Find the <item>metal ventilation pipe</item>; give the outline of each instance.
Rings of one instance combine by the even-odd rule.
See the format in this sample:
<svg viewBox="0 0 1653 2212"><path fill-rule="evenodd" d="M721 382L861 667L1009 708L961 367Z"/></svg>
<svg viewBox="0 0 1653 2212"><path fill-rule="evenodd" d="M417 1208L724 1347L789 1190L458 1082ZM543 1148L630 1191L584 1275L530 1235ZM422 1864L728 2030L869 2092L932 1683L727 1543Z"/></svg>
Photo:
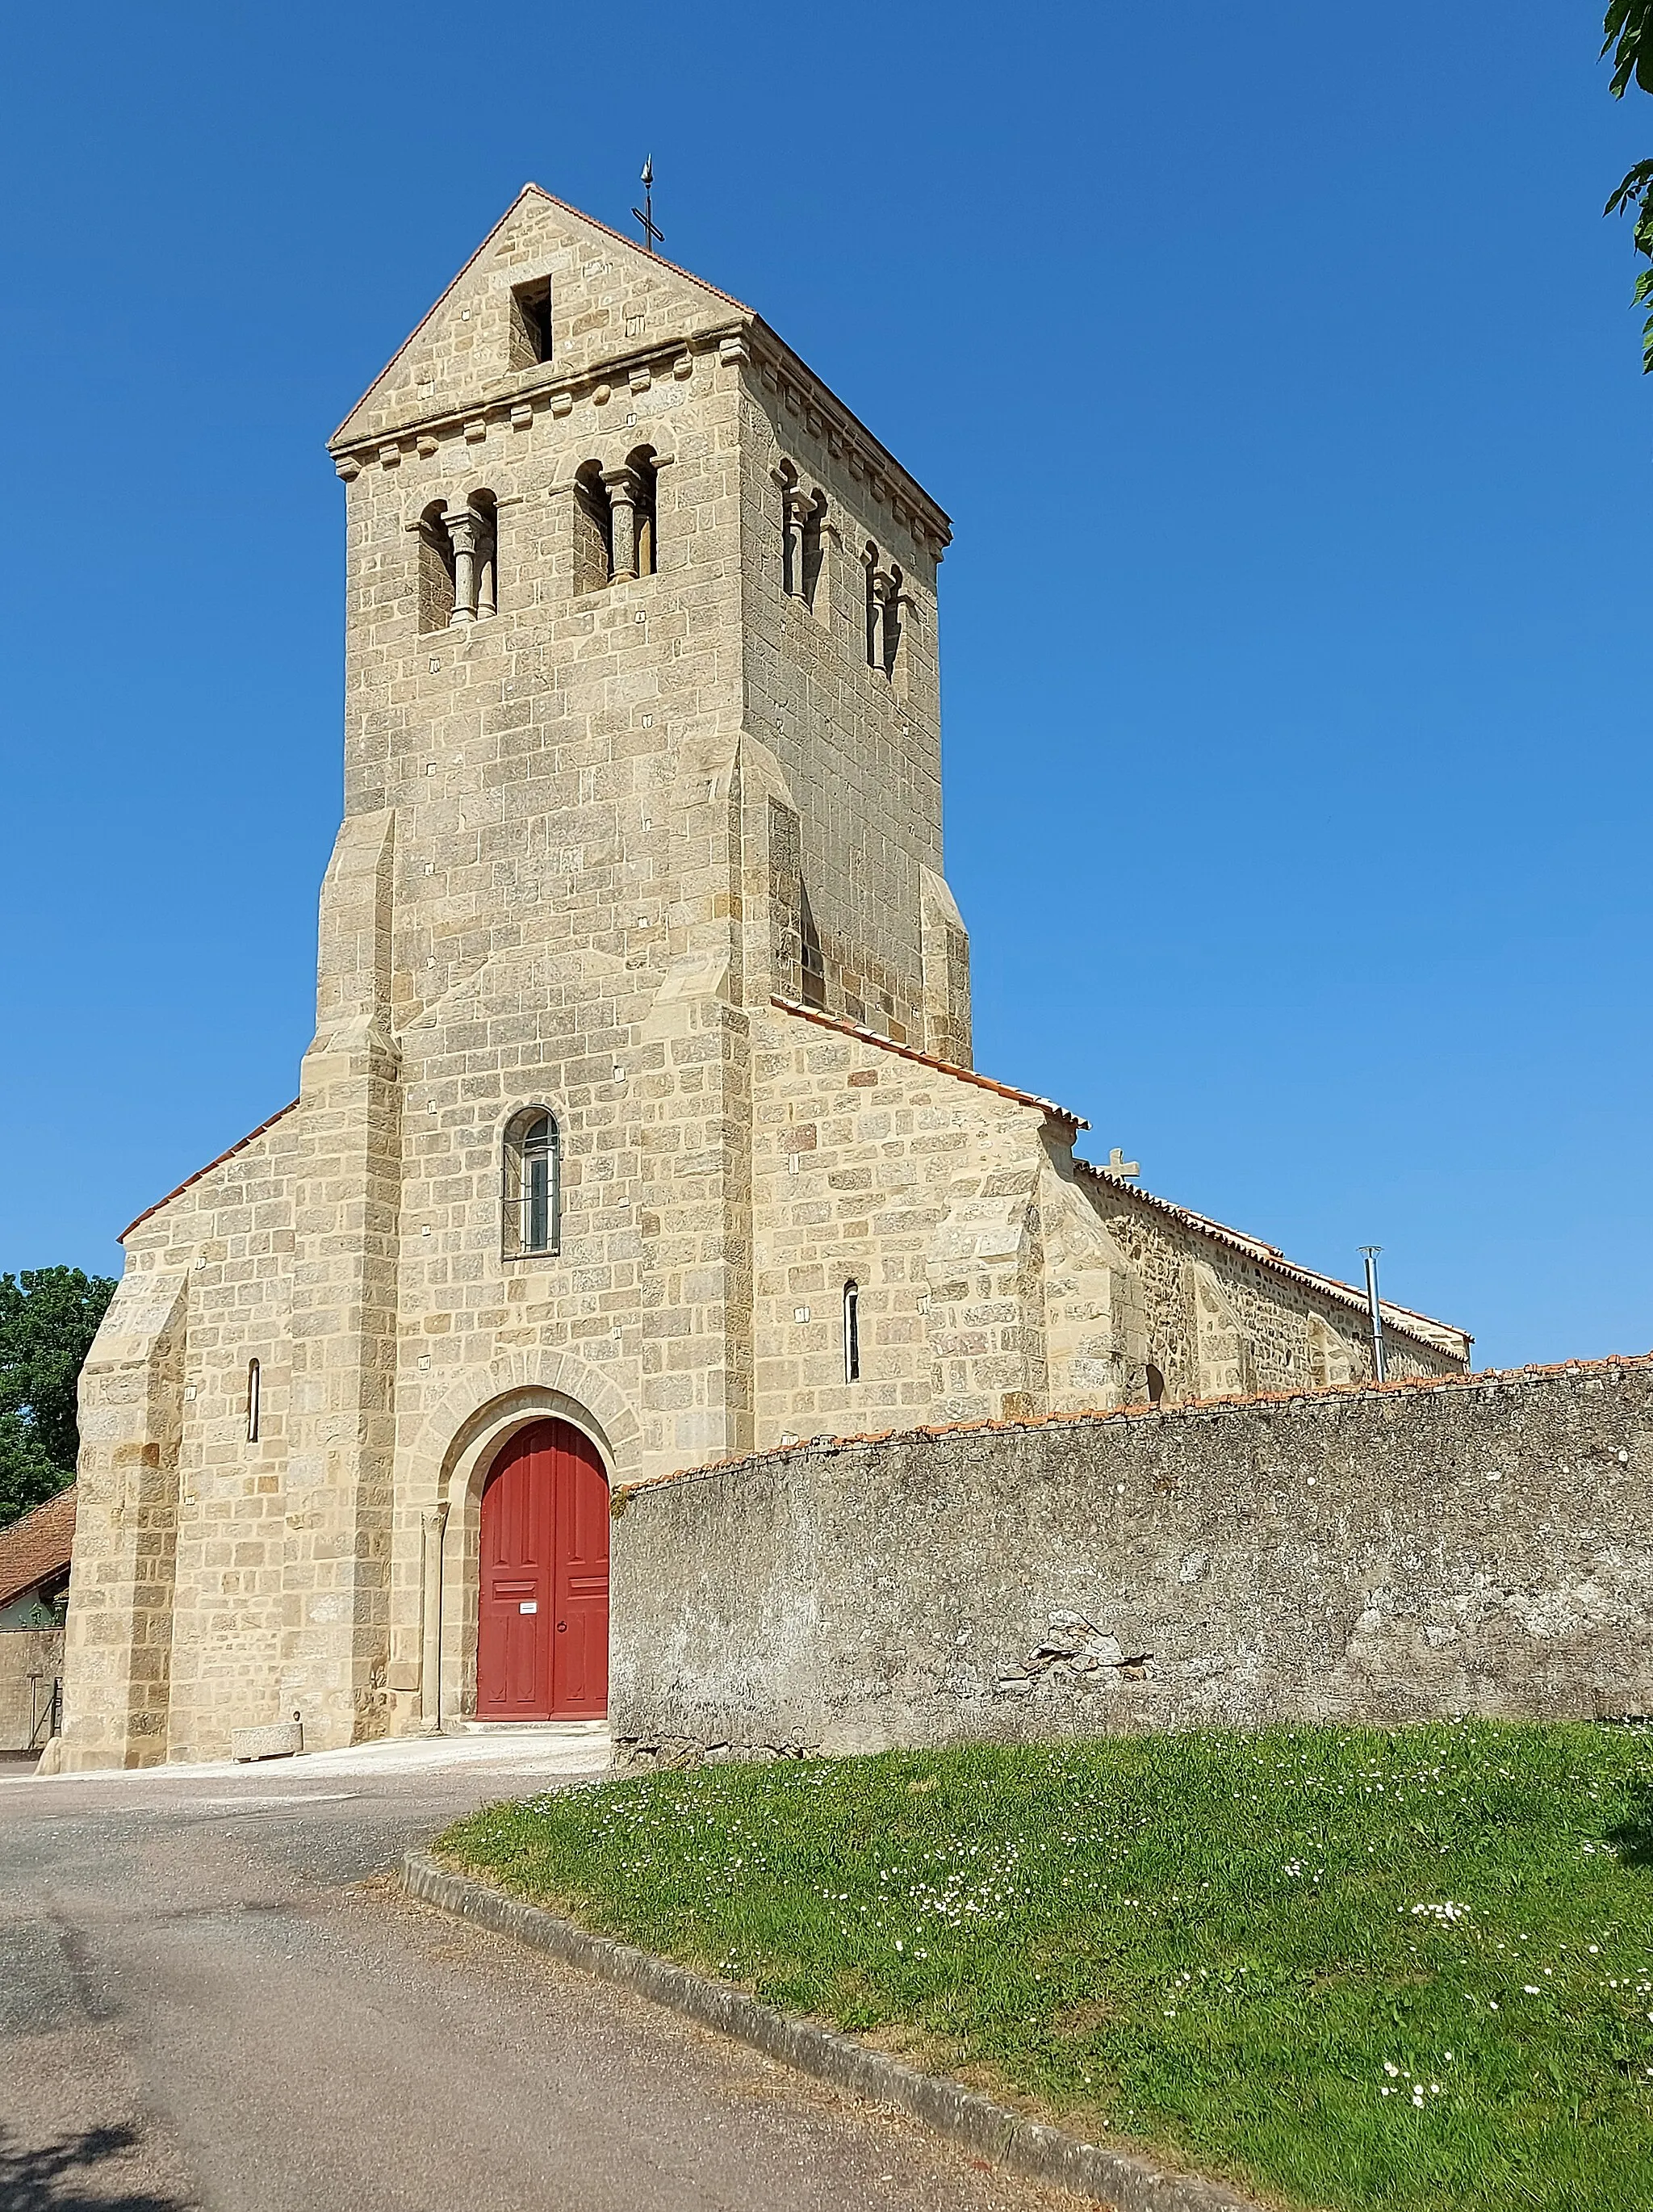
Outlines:
<svg viewBox="0 0 1653 2212"><path fill-rule="evenodd" d="M1381 1383L1386 1380L1386 1361L1383 1331L1378 1289L1377 1259L1383 1247L1359 1247L1364 1257L1376 1380Z"/></svg>

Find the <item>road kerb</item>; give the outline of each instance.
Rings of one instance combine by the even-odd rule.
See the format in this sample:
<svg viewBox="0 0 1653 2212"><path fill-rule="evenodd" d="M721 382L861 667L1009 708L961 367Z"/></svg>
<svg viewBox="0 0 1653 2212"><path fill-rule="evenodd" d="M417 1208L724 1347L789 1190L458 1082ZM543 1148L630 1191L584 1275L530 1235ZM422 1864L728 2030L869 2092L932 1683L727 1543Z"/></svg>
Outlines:
<svg viewBox="0 0 1653 2212"><path fill-rule="evenodd" d="M476 1880L454 1873L425 1853L410 1850L403 1859L402 1885L410 1896L549 1954L726 2034L785 2064L869 2100L907 2111L942 2136L1033 2179L1057 2184L1122 2212L1259 2212L1255 2203L1221 2184L1164 2171L1142 2158L1087 2143L1010 2111L950 2080L919 2072L846 2036L784 2014L744 1992L626 1944L595 1934Z"/></svg>

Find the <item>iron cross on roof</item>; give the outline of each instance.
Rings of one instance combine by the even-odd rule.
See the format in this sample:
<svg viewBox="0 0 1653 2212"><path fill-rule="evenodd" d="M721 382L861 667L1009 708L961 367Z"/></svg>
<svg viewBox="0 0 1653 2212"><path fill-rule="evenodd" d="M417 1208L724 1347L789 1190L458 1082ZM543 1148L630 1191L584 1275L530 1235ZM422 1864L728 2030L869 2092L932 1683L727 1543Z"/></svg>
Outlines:
<svg viewBox="0 0 1653 2212"><path fill-rule="evenodd" d="M663 243L663 232L654 225L652 216L652 190L653 176L652 158L652 154L647 158L640 178L646 190L644 209L633 208L632 214L644 228L646 250L653 255L658 244Z"/></svg>

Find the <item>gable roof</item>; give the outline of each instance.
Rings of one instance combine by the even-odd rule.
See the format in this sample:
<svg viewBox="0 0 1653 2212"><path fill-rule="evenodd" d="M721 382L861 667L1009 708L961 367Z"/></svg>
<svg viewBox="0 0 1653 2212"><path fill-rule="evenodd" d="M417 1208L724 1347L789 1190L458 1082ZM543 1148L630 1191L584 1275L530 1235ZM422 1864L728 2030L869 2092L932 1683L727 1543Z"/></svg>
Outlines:
<svg viewBox="0 0 1653 2212"><path fill-rule="evenodd" d="M531 182L522 190L356 401L328 442L342 476L359 472L363 462L414 437L477 419L507 421L518 404L546 404L560 394L581 395L640 370L659 374L682 353L731 344L801 407L820 411L832 433L846 439L897 504L909 507L939 549L951 542L950 518L915 477L749 306L694 273L656 254ZM512 282L537 281L547 274L565 306L552 361L511 369L503 343ZM601 263L587 265L576 249L580 241L605 249ZM634 307L649 334L626 337ZM588 280L599 266L604 272L594 293Z"/></svg>
<svg viewBox="0 0 1653 2212"><path fill-rule="evenodd" d="M656 280L663 274L687 286L733 314L715 319L726 324L732 320L749 323L757 319L752 310L734 297L660 256L648 253L633 240L529 181L521 190L352 406L329 441L330 448L386 430L390 425L361 421L399 363L417 349L451 302L470 284L504 234L526 213L555 210L573 229L591 232L619 248L639 276Z"/></svg>
<svg viewBox="0 0 1653 2212"><path fill-rule="evenodd" d="M1351 1285L1291 1261L1280 1249L1154 1194L1091 1162L1074 1156L1075 1171L1103 1182L1121 1194L1365 1316L1368 1310L1364 1292ZM1087 1121L1047 1098L1022 1091L896 1042L875 1031L775 994L770 1000L775 1009L836 1031L1044 1113L1049 1118L1075 1130L1091 1127ZM1379 1301L1384 1324L1425 1344L1467 1358L1474 1338L1462 1329L1384 1301Z"/></svg>
<svg viewBox="0 0 1653 2212"><path fill-rule="evenodd" d="M1003 1084L969 1068L945 1061L895 1041L874 1030L775 994L770 1002L775 1009L885 1050L910 1061L994 1093L1013 1103L1041 1110L1047 1117L1076 1130L1091 1127L1087 1121L1049 1099Z"/></svg>
<svg viewBox="0 0 1653 2212"><path fill-rule="evenodd" d="M301 1101L295 1099L184 1180L171 1191L143 1211L120 1232L116 1241L121 1243L137 1228L198 1182L240 1152L296 1109Z"/></svg>
<svg viewBox="0 0 1653 2212"><path fill-rule="evenodd" d="M1212 1239L1357 1311L1364 1318L1370 1314L1365 1291L1290 1261L1281 1249L1151 1193L1103 1167L1075 1157L1074 1169ZM1410 1334L1435 1349L1457 1352L1467 1358L1474 1338L1461 1328L1380 1299L1380 1308L1384 1326Z"/></svg>
<svg viewBox="0 0 1653 2212"><path fill-rule="evenodd" d="M3 1606L70 1566L76 1511L76 1488L72 1485L48 1499L0 1534L0 1606Z"/></svg>

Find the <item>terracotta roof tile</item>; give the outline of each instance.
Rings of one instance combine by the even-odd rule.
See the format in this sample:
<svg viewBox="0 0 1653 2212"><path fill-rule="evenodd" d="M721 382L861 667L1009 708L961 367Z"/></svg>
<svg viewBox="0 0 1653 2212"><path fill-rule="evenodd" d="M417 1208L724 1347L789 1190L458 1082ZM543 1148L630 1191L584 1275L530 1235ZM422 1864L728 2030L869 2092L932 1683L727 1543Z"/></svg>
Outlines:
<svg viewBox="0 0 1653 2212"><path fill-rule="evenodd" d="M7 1604L70 1565L76 1518L76 1489L72 1485L41 1504L0 1534L0 1607Z"/></svg>
<svg viewBox="0 0 1653 2212"><path fill-rule="evenodd" d="M775 994L769 1002L776 1009L876 1047L1016 1103L1036 1109L1075 1129L1090 1127L1089 1121L1048 1099L1003 1084L969 1069L949 1063L900 1043L872 1030L829 1015L818 1010Z"/></svg>

